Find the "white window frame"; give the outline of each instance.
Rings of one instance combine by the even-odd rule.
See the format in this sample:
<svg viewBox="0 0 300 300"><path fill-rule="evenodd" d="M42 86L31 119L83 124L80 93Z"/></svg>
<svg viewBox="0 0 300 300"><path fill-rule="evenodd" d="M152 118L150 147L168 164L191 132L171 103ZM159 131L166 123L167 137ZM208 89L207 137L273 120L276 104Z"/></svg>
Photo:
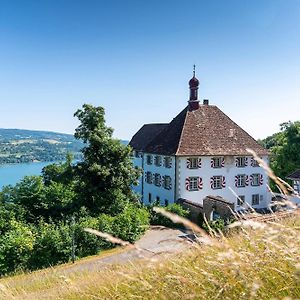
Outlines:
<svg viewBox="0 0 300 300"><path fill-rule="evenodd" d="M147 165L152 165L153 161L152 155L149 155L149 153L146 157L146 161Z"/></svg>
<svg viewBox="0 0 300 300"><path fill-rule="evenodd" d="M155 173L154 176L154 182L155 186L156 186L160 187L161 185L161 175L159 173Z"/></svg>
<svg viewBox="0 0 300 300"><path fill-rule="evenodd" d="M172 157L168 156L165 156L164 159L164 166L167 168L171 168L172 166Z"/></svg>
<svg viewBox="0 0 300 300"><path fill-rule="evenodd" d="M172 178L170 176L166 175L164 177L164 181L163 185L165 189L170 190L171 188Z"/></svg>
<svg viewBox="0 0 300 300"><path fill-rule="evenodd" d="M198 185L198 181L199 177L189 177L189 191L197 191L199 190Z"/></svg>
<svg viewBox="0 0 300 300"><path fill-rule="evenodd" d="M154 161L155 166L159 166L158 167L162 165L162 157L159 155L155 155L154 160Z"/></svg>
<svg viewBox="0 0 300 300"><path fill-rule="evenodd" d="M216 189L222 189L222 177L224 176L220 175L216 175L218 176L213 176L213 187L211 188Z"/></svg>
<svg viewBox="0 0 300 300"><path fill-rule="evenodd" d="M254 186L260 186L260 174L258 173L254 173L256 174L252 174L252 180L251 185Z"/></svg>
<svg viewBox="0 0 300 300"><path fill-rule="evenodd" d="M213 168L222 168L222 161L223 157L212 157L213 163Z"/></svg>
<svg viewBox="0 0 300 300"><path fill-rule="evenodd" d="M146 174L146 183L151 184L152 184L153 177L151 172L149 171L147 171Z"/></svg>
<svg viewBox="0 0 300 300"><path fill-rule="evenodd" d="M237 198L237 205L239 206L243 206L245 202L245 195L239 195Z"/></svg>
<svg viewBox="0 0 300 300"><path fill-rule="evenodd" d="M260 201L260 195L258 194L252 194L252 203L251 201L252 205L253 206L259 205Z"/></svg>
<svg viewBox="0 0 300 300"><path fill-rule="evenodd" d="M245 187L246 185L246 175L244 174L238 174L237 177L237 187Z"/></svg>
<svg viewBox="0 0 300 300"><path fill-rule="evenodd" d="M189 157L188 160L190 161L190 165L189 169L198 169L198 157Z"/></svg>
<svg viewBox="0 0 300 300"><path fill-rule="evenodd" d="M252 160L253 158L252 165L254 167L259 167L259 163L253 156Z"/></svg>
<svg viewBox="0 0 300 300"><path fill-rule="evenodd" d="M236 167L242 168L240 167L246 167L246 159L248 159L244 156L237 156L236 159Z"/></svg>

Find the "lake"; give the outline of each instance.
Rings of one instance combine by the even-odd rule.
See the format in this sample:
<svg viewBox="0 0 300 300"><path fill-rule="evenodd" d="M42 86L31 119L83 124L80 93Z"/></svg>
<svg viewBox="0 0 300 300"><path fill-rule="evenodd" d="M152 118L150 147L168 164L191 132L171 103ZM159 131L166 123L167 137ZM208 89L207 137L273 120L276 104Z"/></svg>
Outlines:
<svg viewBox="0 0 300 300"><path fill-rule="evenodd" d="M21 180L24 176L31 175L40 175L43 167L52 163L54 162L38 162L36 163L28 163L10 164L0 165L0 190L1 190L3 186L10 184L14 185L15 184Z"/></svg>

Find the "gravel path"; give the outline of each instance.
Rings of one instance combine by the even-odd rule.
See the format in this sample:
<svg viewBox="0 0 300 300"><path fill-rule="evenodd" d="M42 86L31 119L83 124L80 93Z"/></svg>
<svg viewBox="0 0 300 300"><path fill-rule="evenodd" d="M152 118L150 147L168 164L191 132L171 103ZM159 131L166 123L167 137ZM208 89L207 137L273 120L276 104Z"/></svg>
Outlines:
<svg viewBox="0 0 300 300"><path fill-rule="evenodd" d="M185 233L180 230L156 226L158 227L151 227L140 240L135 243L136 249L131 246L124 248L122 252L113 253L110 255L89 260L80 262L81 263L68 266L68 268L64 269L64 274L72 272L87 270L93 270L106 267L112 264L121 264L140 259L153 257L158 255L176 253L181 252L189 248L191 244L185 237Z"/></svg>

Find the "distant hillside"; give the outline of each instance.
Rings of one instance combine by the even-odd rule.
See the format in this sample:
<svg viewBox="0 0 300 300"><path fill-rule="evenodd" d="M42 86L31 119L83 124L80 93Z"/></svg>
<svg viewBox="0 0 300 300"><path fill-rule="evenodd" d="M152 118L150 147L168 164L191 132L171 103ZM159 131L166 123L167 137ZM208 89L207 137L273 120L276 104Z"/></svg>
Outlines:
<svg viewBox="0 0 300 300"><path fill-rule="evenodd" d="M64 160L67 153L69 152L73 153L75 159L81 159L81 154L80 150L83 146L82 142L75 139L73 135L68 134L44 131L38 131L19 129L0 129L0 164L13 163L18 163L40 161L57 161ZM121 140L121 143L127 145L129 141Z"/></svg>
<svg viewBox="0 0 300 300"><path fill-rule="evenodd" d="M39 161L56 161L63 160L65 157L67 152L70 152L74 154L75 159L80 159L81 155L80 150L83 146L83 143L75 139L73 135L67 134L43 131L37 131L18 129L0 129L0 164L11 163L17 163Z"/></svg>

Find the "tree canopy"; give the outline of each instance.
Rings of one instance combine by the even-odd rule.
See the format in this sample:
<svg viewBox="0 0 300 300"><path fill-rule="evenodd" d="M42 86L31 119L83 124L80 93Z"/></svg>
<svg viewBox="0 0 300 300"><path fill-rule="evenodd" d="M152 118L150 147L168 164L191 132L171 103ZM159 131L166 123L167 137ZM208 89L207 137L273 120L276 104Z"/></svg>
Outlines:
<svg viewBox="0 0 300 300"><path fill-rule="evenodd" d="M261 141L265 147L271 151L271 162L270 164L272 169L276 175L285 180L288 175L294 171L300 168L300 121L292 122L291 121L280 124L280 132L274 134Z"/></svg>
<svg viewBox="0 0 300 300"><path fill-rule="evenodd" d="M82 150L83 156L83 160L76 165L76 172L80 184L81 204L94 212L108 212L117 205L124 201L132 201L136 199L131 189L131 185L137 181L139 171L133 167L130 155L131 151L130 147L122 144L119 140L112 137L113 132L112 128L106 126L105 121L103 108L86 104L73 115L79 119L80 124L75 131L75 137L82 140L86 146Z"/></svg>

